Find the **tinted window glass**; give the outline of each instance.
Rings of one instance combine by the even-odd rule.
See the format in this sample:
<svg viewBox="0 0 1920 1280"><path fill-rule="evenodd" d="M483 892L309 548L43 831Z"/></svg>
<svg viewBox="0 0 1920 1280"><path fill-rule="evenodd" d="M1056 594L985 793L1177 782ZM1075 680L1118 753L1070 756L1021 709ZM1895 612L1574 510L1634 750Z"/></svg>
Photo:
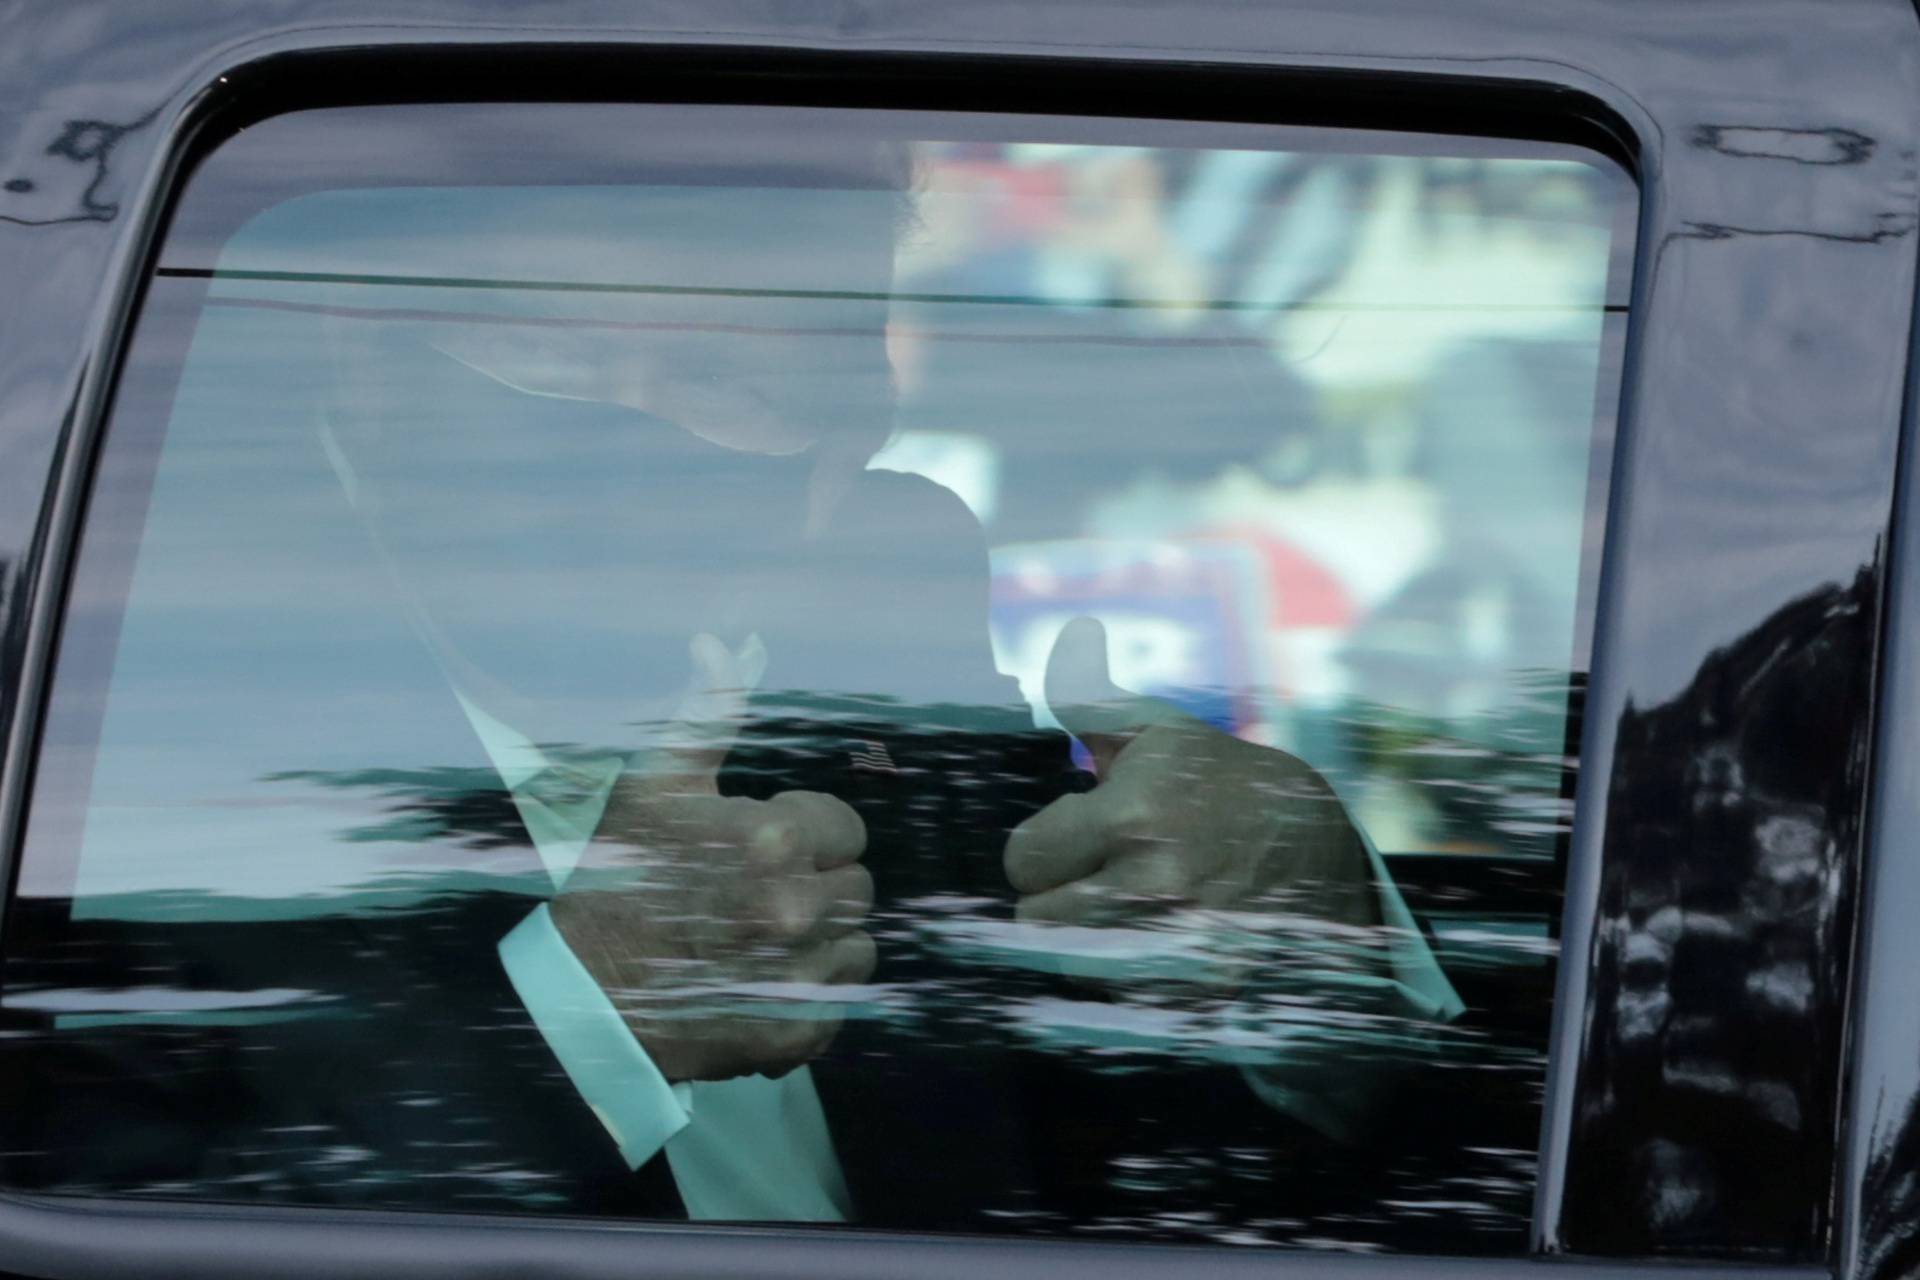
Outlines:
<svg viewBox="0 0 1920 1280"><path fill-rule="evenodd" d="M1575 148L1374 132L724 108L472 106L309 111L268 121L220 147L191 179L149 287L99 469L69 608L4 961L7 1076L6 1176L14 1188L119 1195L1479 1251L1525 1248L1561 873L1615 383L1633 188L1619 168Z"/></svg>

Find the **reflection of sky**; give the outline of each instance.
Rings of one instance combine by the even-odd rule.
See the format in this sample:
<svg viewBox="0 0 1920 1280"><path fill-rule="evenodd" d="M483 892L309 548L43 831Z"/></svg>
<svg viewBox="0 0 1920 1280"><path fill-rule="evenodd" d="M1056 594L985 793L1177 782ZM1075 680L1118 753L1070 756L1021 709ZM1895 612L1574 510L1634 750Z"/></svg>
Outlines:
<svg viewBox="0 0 1920 1280"><path fill-rule="evenodd" d="M220 269L236 270L530 281L723 289L841 291L874 287L872 254L888 250L896 197L887 191L699 186L615 187L584 186L539 188L445 188L342 190L304 197L273 207L249 223L222 250ZM569 294L563 313L580 315L582 294ZM537 295L511 294L514 308L528 307ZM878 228L878 238L849 233L852 228ZM470 292L458 305L475 304Z"/></svg>
<svg viewBox="0 0 1920 1280"><path fill-rule="evenodd" d="M433 429L446 449L443 474L408 473L381 504L410 546L441 530L430 557L446 611L490 620L496 633L474 640L536 658L559 648L576 667L572 708L549 705L552 737L601 744L686 680L685 633L670 671L654 670L622 640L649 628L646 593L611 590L607 574L624 559L615 517L635 500L581 478L616 476L618 443L564 430L534 433L539 409L571 402L522 396L476 377L430 350L432 335L458 325L338 323L311 308L376 307L654 324L765 322L752 302L545 295L529 291L410 289L243 280L215 282L213 298L294 304L292 309L214 306L203 312L172 413L112 677L77 880L81 912L176 913L195 891L228 899L227 909L196 902L195 914L302 913L337 901L394 902L451 873L522 870L516 857L410 842L343 839L382 820L381 795L269 774L483 764L483 759L363 522L325 450L318 424L344 401L338 348L376 327L427 389L422 369L440 367L497 418L449 424L446 405L406 391L384 400L383 424L400 436ZM281 205L242 230L222 255L223 269L602 281L623 275L645 284L812 289L873 283L872 248L835 229L893 217L886 193L782 192L777 212L739 191L542 191L334 193ZM825 301L804 308L797 325L830 331L804 345L803 366L844 367L834 350L879 342L873 303ZM646 494L656 525L699 525L700 492L665 484ZM604 356L565 329L548 337L563 374ZM27 891L60 892L59 870L28 861ZM343 433L356 460L379 463L392 453ZM641 668L639 691L612 715L605 690L633 686ZM796 235L816 242L808 254L791 252ZM835 261L839 244L860 263Z"/></svg>
<svg viewBox="0 0 1920 1280"><path fill-rule="evenodd" d="M411 871L446 870L447 851L407 844L353 845L339 840L341 831L370 821L370 798L302 783L263 783L264 776L282 770L333 770L474 762L444 681L408 626L320 447L311 422L320 373L310 360L286 358L308 338L295 319L212 310L196 334L156 480L109 691L77 885L88 900L146 890L196 890L238 898L293 898L350 892ZM461 854L463 869L484 869L482 855Z"/></svg>

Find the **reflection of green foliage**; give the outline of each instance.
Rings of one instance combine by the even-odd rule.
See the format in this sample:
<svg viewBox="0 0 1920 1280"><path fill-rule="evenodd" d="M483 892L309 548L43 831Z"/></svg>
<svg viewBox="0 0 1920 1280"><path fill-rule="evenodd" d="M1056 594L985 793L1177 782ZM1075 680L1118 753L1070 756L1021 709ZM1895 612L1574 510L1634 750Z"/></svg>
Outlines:
<svg viewBox="0 0 1920 1280"><path fill-rule="evenodd" d="M440 766L414 769L381 768L335 771L300 770L271 773L262 780L269 782L305 781L329 788L373 790L382 794L392 816L380 822L347 829L340 838L355 842L424 842L452 836L474 849L488 849L527 843L523 825L498 774L493 769Z"/></svg>
<svg viewBox="0 0 1920 1280"><path fill-rule="evenodd" d="M1570 808L1562 799L1574 768L1567 735L1569 723L1577 730L1580 686L1561 672L1528 671L1513 674L1514 698L1498 710L1451 718L1356 698L1340 716L1349 758L1362 773L1416 787L1439 815L1439 842L1491 846L1510 852L1550 856L1570 817Z"/></svg>
<svg viewBox="0 0 1920 1280"><path fill-rule="evenodd" d="M72 899L71 915L74 920L129 920L183 924L303 919L326 916L381 916L432 911L454 900L485 894L545 897L551 888L544 871L450 870L387 872L326 891L266 897L216 893L192 888L81 895Z"/></svg>

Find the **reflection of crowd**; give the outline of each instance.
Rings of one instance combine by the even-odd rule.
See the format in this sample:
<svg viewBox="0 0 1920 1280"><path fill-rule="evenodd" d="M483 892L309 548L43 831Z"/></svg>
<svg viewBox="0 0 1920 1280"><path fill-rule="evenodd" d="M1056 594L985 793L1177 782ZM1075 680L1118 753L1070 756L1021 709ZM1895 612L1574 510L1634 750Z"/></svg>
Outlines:
<svg viewBox="0 0 1920 1280"><path fill-rule="evenodd" d="M1611 806L1606 870L1600 883L1591 1006L1606 1013L1593 1021L1583 1059L1593 1098L1578 1117L1574 1147L1589 1154L1571 1168L1569 1200L1593 1206L1573 1231L1633 1254L1684 1249L1697 1239L1765 1242L1828 1193L1843 1047L1838 1021L1809 1014L1839 1008L1847 996L1848 929L1833 896L1858 833L1839 778L1806 762L1864 759L1863 708L1870 703L1871 670L1849 658L1867 646L1875 624L1873 573L1863 570L1852 583L1827 585L1783 606L1707 658L1687 686L1664 704L1626 710L1618 725L1613 794L1632 800ZM1866 1239L1884 1242L1860 1275L1913 1275L1915 1186L1907 1170L1920 1135L1912 1116L1886 1115L1891 1145L1871 1153L1866 1170ZM1734 1154L1725 1145L1729 1133L1741 1135Z"/></svg>
<svg viewBox="0 0 1920 1280"><path fill-rule="evenodd" d="M1586 171L1563 163L1010 145L950 147L922 167L919 222L904 251L893 347L909 434L943 433L992 458L988 536L1000 546L1095 538L1109 545L1237 541L1259 580L1233 610L1251 625L1249 663L1208 668L1196 685L1256 680L1277 696L1233 727L1363 775L1354 799L1387 846L1547 852L1553 838L1483 807L1460 811L1458 777L1421 777L1344 726L1394 719L1396 731L1464 739L1493 772L1480 781L1558 796L1557 764L1516 773L1511 760L1560 755L1601 331L1606 201Z"/></svg>

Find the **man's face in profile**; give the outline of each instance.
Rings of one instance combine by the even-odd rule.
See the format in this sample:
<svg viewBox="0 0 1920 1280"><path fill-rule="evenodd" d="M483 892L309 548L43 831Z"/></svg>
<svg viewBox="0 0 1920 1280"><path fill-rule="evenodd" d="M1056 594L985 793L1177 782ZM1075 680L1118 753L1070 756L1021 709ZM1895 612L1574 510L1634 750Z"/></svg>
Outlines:
<svg viewBox="0 0 1920 1280"><path fill-rule="evenodd" d="M606 194L604 288L506 291L496 313L354 335L360 355L347 363L353 429L336 433L363 489L363 508L435 648L465 691L504 708L542 739L615 742L622 719L685 676L687 640L700 631L739 636L755 629L755 599L786 572L888 430L892 401L885 332L899 194L891 190L711 186L660 191L615 189Z"/></svg>
<svg viewBox="0 0 1920 1280"><path fill-rule="evenodd" d="M885 208L856 208L830 235L781 236L784 254L815 268L799 274L788 261L769 262L763 275L732 262L715 276L730 283L680 287L627 304L617 320L558 315L527 327L459 327L437 334L431 345L486 376L532 394L624 405L730 452L790 456L833 438L849 435L877 449L891 415L891 382L884 341L893 256L892 225ZM627 270L651 265L658 247L636 253ZM756 244L761 256L769 256L768 235Z"/></svg>

